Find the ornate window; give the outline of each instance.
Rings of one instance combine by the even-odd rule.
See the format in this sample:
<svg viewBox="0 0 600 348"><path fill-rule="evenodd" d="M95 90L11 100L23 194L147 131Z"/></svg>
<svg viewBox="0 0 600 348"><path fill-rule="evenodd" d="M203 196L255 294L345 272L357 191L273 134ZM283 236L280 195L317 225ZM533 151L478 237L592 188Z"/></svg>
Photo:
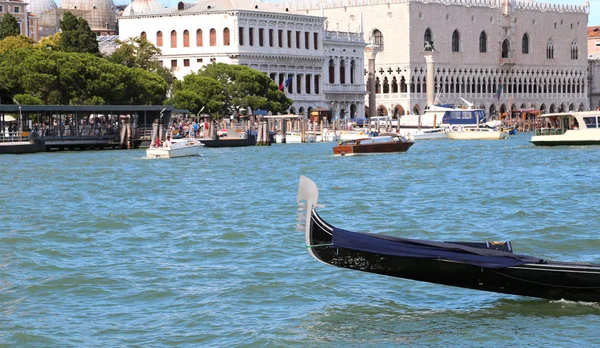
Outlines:
<svg viewBox="0 0 600 348"><path fill-rule="evenodd" d="M571 48L571 59L573 60L577 60L578 58L579 53L578 46L576 41L575 39L572 43Z"/></svg>
<svg viewBox="0 0 600 348"><path fill-rule="evenodd" d="M510 46L509 41L506 39L505 39L502 44L502 49L501 58L509 58L509 54Z"/></svg>
<svg viewBox="0 0 600 348"><path fill-rule="evenodd" d="M457 30L455 30L452 35L452 52L459 52L460 50L459 39L460 41L460 36Z"/></svg>
<svg viewBox="0 0 600 348"><path fill-rule="evenodd" d="M352 60L350 66L350 84L354 84L355 82L355 76L356 64L354 60Z"/></svg>
<svg viewBox="0 0 600 348"><path fill-rule="evenodd" d="M345 75L346 65L344 60L341 60L340 63L340 67L339 71L340 75L340 82L341 84L345 84L346 83L345 79Z"/></svg>
<svg viewBox="0 0 600 348"><path fill-rule="evenodd" d="M177 46L177 32L174 30L172 30L171 33L171 48L176 48Z"/></svg>
<svg viewBox="0 0 600 348"><path fill-rule="evenodd" d="M554 59L554 51L553 42L550 38L547 42L546 53L546 58L549 59Z"/></svg>
<svg viewBox="0 0 600 348"><path fill-rule="evenodd" d="M189 32L188 30L184 30L183 35L183 47L189 47Z"/></svg>
<svg viewBox="0 0 600 348"><path fill-rule="evenodd" d="M486 31L482 31L479 38L479 52L482 53L486 53L487 51L487 36L485 32Z"/></svg>
<svg viewBox="0 0 600 348"><path fill-rule="evenodd" d="M525 54L529 54L529 37L527 33L526 32L523 36L522 41L522 53Z"/></svg>
<svg viewBox="0 0 600 348"><path fill-rule="evenodd" d="M330 59L329 62L329 83L335 83L335 64L333 59Z"/></svg>
<svg viewBox="0 0 600 348"><path fill-rule="evenodd" d="M216 31L213 27L209 32L209 42L210 46L216 46L217 39L216 38Z"/></svg>
<svg viewBox="0 0 600 348"><path fill-rule="evenodd" d="M196 46L198 47L202 47L203 45L203 34L201 29L198 29L196 33Z"/></svg>
<svg viewBox="0 0 600 348"><path fill-rule="evenodd" d="M163 46L163 35L161 31L158 31L156 35L157 48Z"/></svg>
<svg viewBox="0 0 600 348"><path fill-rule="evenodd" d="M223 45L225 46L229 46L230 44L230 33L229 28L224 28L223 31Z"/></svg>
<svg viewBox="0 0 600 348"><path fill-rule="evenodd" d="M424 44L428 42L429 43L432 45L433 45L433 39L431 30L429 28L425 30L424 37Z"/></svg>
<svg viewBox="0 0 600 348"><path fill-rule="evenodd" d="M147 40L147 36L146 32L142 32L140 36L142 40Z"/></svg>
<svg viewBox="0 0 600 348"><path fill-rule="evenodd" d="M384 41L382 33L378 29L374 29L372 33L373 43L374 44L379 46L379 50L381 53L384 49Z"/></svg>

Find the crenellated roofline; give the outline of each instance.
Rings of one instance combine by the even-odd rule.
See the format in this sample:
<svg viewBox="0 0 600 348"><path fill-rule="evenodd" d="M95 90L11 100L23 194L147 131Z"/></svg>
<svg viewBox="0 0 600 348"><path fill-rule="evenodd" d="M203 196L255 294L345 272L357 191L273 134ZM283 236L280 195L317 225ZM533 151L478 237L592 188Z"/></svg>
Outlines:
<svg viewBox="0 0 600 348"><path fill-rule="evenodd" d="M295 11L301 11L333 8L354 7L378 5L418 3L452 5L470 7L478 7L501 8L503 0L294 0L282 2L281 5L289 8ZM581 5L544 3L528 0L506 0L511 2L511 6L524 10L531 10L543 12L559 12L584 13L589 14L590 6L589 1Z"/></svg>

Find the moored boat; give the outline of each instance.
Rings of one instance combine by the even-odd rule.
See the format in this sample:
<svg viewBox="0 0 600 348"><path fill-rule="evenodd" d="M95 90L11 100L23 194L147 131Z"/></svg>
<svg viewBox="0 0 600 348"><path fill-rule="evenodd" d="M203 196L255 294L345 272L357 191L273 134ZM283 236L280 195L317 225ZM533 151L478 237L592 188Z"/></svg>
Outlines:
<svg viewBox="0 0 600 348"><path fill-rule="evenodd" d="M557 113L540 115L536 117L537 125L532 136L531 141L534 145L543 146L572 145L600 145L600 111L587 111L585 112L579 112Z"/></svg>
<svg viewBox="0 0 600 348"><path fill-rule="evenodd" d="M170 141L170 145L166 146L152 146L146 149L146 156L149 158L171 158L191 156L196 156L200 154L200 148L205 145L196 139L192 138L184 138L182 139L174 139Z"/></svg>
<svg viewBox="0 0 600 348"><path fill-rule="evenodd" d="M503 131L491 128L483 127L460 127L448 131L446 134L447 137L452 140L500 140L508 138L508 132Z"/></svg>
<svg viewBox="0 0 600 348"><path fill-rule="evenodd" d="M384 134L379 136L342 141L336 146L333 147L334 156L347 156L369 154L406 152L414 143L396 134L388 135Z"/></svg>
<svg viewBox="0 0 600 348"><path fill-rule="evenodd" d="M575 301L600 302L600 264L572 262L557 262L526 255L514 254L511 242L438 242L394 237L368 233L351 232L337 227L325 221L316 211L318 204L318 189L315 183L301 175L297 194L298 210L298 228L305 233L305 241L309 254L320 262L338 267L408 279L464 288L556 300L562 299Z"/></svg>

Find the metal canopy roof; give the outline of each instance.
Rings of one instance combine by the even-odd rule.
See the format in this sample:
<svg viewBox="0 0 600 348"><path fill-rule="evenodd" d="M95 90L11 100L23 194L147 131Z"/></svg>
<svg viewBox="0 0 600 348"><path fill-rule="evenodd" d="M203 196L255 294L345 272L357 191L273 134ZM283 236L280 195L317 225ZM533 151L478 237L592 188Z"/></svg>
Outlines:
<svg viewBox="0 0 600 348"><path fill-rule="evenodd" d="M82 113L86 112L99 113L122 113L145 112L159 112L164 109L165 112L189 113L189 111L184 109L176 109L171 105L166 106L160 105L27 105L5 104L0 104L0 113L13 113L21 111L23 113L36 113L41 112L64 113Z"/></svg>

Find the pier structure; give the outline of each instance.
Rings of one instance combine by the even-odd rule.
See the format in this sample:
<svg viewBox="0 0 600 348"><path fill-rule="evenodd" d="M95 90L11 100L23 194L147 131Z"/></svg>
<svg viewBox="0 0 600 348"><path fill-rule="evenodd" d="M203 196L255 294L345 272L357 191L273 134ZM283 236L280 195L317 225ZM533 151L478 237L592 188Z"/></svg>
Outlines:
<svg viewBox="0 0 600 348"><path fill-rule="evenodd" d="M157 137L163 137L166 132L166 128L173 114L184 113L190 113L186 110L176 110L173 106L151 105L22 105L2 104L0 108L0 145L0 153L19 153L20 149L29 148L28 152L73 149L96 149L115 148L128 149L148 145ZM36 151L31 151L31 146L25 148L24 143L37 144ZM152 133L154 122L157 126Z"/></svg>

